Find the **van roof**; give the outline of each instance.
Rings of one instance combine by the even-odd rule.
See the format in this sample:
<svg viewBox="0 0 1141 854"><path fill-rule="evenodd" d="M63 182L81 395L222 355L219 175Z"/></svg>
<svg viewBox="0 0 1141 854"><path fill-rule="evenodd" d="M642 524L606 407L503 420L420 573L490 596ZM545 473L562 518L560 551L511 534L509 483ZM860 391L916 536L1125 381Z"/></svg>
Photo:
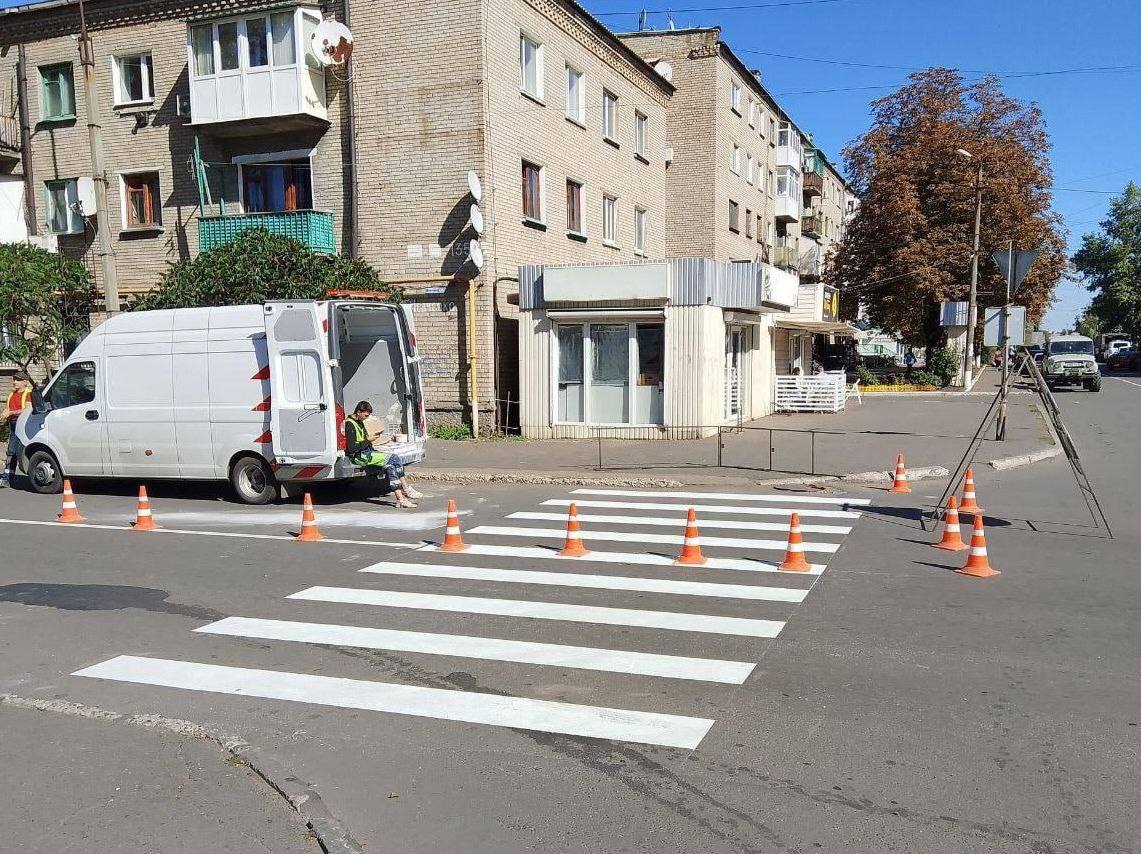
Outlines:
<svg viewBox="0 0 1141 854"><path fill-rule="evenodd" d="M1050 342L1069 341L1087 341L1092 343L1092 339L1088 338L1088 337L1076 334L1065 334L1061 335L1050 335Z"/></svg>

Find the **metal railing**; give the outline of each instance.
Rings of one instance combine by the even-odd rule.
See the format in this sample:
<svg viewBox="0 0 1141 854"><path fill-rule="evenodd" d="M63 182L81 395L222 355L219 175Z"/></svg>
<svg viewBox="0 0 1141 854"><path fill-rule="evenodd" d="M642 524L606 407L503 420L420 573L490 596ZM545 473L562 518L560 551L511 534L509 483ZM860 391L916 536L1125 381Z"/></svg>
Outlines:
<svg viewBox="0 0 1141 854"><path fill-rule="evenodd" d="M8 149L14 151L21 151L22 139L20 126L18 117L14 116L0 116L0 148Z"/></svg>

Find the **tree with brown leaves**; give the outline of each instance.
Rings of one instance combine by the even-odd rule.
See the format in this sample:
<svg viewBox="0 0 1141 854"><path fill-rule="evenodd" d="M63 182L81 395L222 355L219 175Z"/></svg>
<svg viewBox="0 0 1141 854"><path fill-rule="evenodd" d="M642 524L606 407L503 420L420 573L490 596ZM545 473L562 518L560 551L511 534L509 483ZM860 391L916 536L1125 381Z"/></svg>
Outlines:
<svg viewBox="0 0 1141 854"><path fill-rule="evenodd" d="M910 75L908 84L872 104L872 127L844 151L849 177L862 203L847 229L845 239L829 261L832 280L839 285L849 317L862 304L872 324L900 335L907 343L932 347L941 343L937 303L968 299L975 209L976 168L983 164L983 196L978 291L980 342L982 307L1001 305L1006 286L990 256L1013 239L1015 248L1042 250L1014 301L1027 307L1029 321L1040 321L1066 266L1065 246L1058 217L1051 211L1052 174L1048 160L1050 144L1040 109L1005 96L996 77L969 83L954 69L931 69ZM969 151L974 159L965 159L956 149Z"/></svg>

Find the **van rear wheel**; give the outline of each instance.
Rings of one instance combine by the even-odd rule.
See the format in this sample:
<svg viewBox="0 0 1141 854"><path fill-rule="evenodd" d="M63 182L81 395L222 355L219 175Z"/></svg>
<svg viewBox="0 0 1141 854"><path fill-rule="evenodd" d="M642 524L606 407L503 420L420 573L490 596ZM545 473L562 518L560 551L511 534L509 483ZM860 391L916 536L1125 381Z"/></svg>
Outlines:
<svg viewBox="0 0 1141 854"><path fill-rule="evenodd" d="M38 494L58 494L62 492L64 475L54 455L48 451L42 450L37 450L30 455L27 460L26 472L31 490Z"/></svg>
<svg viewBox="0 0 1141 854"><path fill-rule="evenodd" d="M278 484L272 471L264 459L246 456L236 461L231 470L231 484L239 500L245 504L256 505L267 505L278 498Z"/></svg>

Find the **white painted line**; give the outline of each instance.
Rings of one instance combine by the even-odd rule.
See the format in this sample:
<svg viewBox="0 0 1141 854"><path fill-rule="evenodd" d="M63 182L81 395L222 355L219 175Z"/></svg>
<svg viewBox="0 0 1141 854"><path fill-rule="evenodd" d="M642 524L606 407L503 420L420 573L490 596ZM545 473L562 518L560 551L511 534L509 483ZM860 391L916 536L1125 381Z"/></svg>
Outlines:
<svg viewBox="0 0 1141 854"><path fill-rule="evenodd" d="M584 488L573 489L573 494L585 494L617 496L667 498L730 500L803 504L870 505L870 499L845 498L835 498L781 494L713 493L678 491L636 490Z"/></svg>
<svg viewBox="0 0 1141 854"><path fill-rule="evenodd" d="M488 568L383 562L359 570L364 573L421 577L439 577L444 578L613 590L796 603L802 602L809 592L805 589L714 583L708 583L663 579Z"/></svg>
<svg viewBox="0 0 1141 854"><path fill-rule="evenodd" d="M733 684L742 684L756 666L752 663L697 658L479 637L236 617L229 617L194 630L207 634L399 651L629 674Z"/></svg>
<svg viewBox="0 0 1141 854"><path fill-rule="evenodd" d="M580 523L605 523L684 528L686 516L684 509L678 517L647 517L637 516L578 514L577 518ZM775 531L787 533L790 527L788 522L758 522L734 520L713 520L701 518L698 523L699 529L728 529L740 531ZM566 521L566 514L526 511L511 513L507 518L549 521ZM848 526L801 524L800 528L803 533L832 534L843 535L850 533L852 527ZM584 529L583 536L588 535L589 531Z"/></svg>
<svg viewBox="0 0 1141 854"><path fill-rule="evenodd" d="M1134 381L1119 377L1108 377L1111 379L1118 380L1118 381L1132 385L1132 386L1141 387L1141 383L1134 382Z"/></svg>
<svg viewBox="0 0 1141 854"><path fill-rule="evenodd" d="M573 735L695 749L714 723L707 719L608 708L389 683L124 655L78 671L72 675L124 682L224 694L308 703L323 706L364 710Z"/></svg>
<svg viewBox="0 0 1141 854"><path fill-rule="evenodd" d="M670 512L679 512L683 517L691 506L700 514L726 514L788 517L793 511L789 508L730 506L725 505L677 504L650 502L630 502L562 499L552 499L541 503L545 506L568 506L574 502L578 507L638 510L660 510ZM799 509L795 510L802 517L816 517L854 520L860 518L861 513L853 511L829 510L811 508Z"/></svg>
<svg viewBox="0 0 1141 854"><path fill-rule="evenodd" d="M647 553L626 553L591 550L587 556L580 558L561 557L554 549L538 547L523 547L495 544L469 543L466 551L459 554L448 554L449 558L475 556L486 556L520 558L578 563L600 562L632 565L669 567L677 572L684 572L687 568L676 566L673 557ZM779 573L778 562L746 559L732 559L707 557L707 563L697 568L702 569ZM812 564L810 572L799 575L819 575L826 569L824 564ZM439 547L430 543L420 550L428 552L437 552Z"/></svg>
<svg viewBox="0 0 1141 854"><path fill-rule="evenodd" d="M610 541L654 544L683 545L684 533L666 535L649 533L588 530L583 532L583 538L588 547L591 541ZM727 547L777 551L784 552L787 548L787 539L755 539L712 537L701 535L699 541L702 547ZM466 533L470 534L565 539L566 530L483 525L469 529ZM840 548L838 543L811 543L805 542L804 552L834 553ZM697 525L700 531L701 525L700 518Z"/></svg>
<svg viewBox="0 0 1141 854"><path fill-rule="evenodd" d="M290 599L466 613L660 629L767 638L776 637L784 625L783 621L767 620L543 602L400 592L380 590L316 586L285 597Z"/></svg>
<svg viewBox="0 0 1141 854"><path fill-rule="evenodd" d="M162 527L146 533L193 535L215 537L295 542L297 538L291 535L275 535L238 532L222 532L201 530L179 529ZM105 525L85 523L62 523L54 521L12 519L0 518L0 524L47 526L65 529L77 529L128 532L137 537L141 533L128 526ZM418 549L425 545L423 540L414 543L326 538L319 542L330 544L340 544L363 545ZM161 517L155 517L161 523Z"/></svg>

